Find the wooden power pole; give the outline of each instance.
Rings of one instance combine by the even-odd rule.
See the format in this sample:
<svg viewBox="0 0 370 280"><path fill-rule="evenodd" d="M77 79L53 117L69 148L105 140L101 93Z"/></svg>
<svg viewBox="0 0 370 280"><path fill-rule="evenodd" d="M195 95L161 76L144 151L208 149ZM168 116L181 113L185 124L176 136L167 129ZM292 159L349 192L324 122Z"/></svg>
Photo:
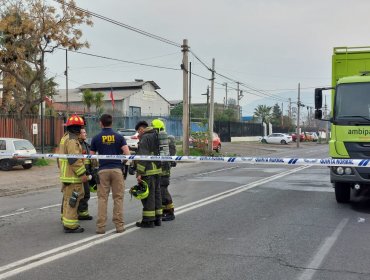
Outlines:
<svg viewBox="0 0 370 280"><path fill-rule="evenodd" d="M214 117L214 89L215 71L215 60L213 57L212 62L212 70L211 89L210 103L209 122L209 133L208 150L211 154L212 153L213 147L212 143L213 137Z"/></svg>
<svg viewBox="0 0 370 280"><path fill-rule="evenodd" d="M184 38L182 47L183 57L182 65L183 73L183 118L182 122L183 128L183 151L184 155L188 156L189 154L189 92L188 75L189 77L188 67L189 63L188 62L188 53L189 49L188 44L188 40Z"/></svg>

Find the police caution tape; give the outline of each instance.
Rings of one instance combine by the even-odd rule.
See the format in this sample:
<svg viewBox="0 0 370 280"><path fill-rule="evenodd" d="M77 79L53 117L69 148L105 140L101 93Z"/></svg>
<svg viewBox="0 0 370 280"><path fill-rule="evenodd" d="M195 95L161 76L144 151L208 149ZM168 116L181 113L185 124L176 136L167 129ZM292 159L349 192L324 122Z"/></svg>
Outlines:
<svg viewBox="0 0 370 280"><path fill-rule="evenodd" d="M329 166L358 167L370 167L370 159L335 159L327 158L321 159L299 158L279 158L257 157L221 157L199 156L157 156L135 155L85 155L63 154L34 154L26 156L14 153L16 154L1 154L0 159L3 156L18 158L25 158L23 157L31 158L73 158L77 159L81 158L88 159L105 159L126 161L129 160L154 161L165 161L188 162L215 162L236 163L259 164L295 165Z"/></svg>

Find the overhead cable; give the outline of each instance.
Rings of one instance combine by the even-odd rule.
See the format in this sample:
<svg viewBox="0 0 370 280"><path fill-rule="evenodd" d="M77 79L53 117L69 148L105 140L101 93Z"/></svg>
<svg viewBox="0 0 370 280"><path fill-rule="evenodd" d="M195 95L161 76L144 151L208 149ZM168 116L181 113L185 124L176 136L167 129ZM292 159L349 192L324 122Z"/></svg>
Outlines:
<svg viewBox="0 0 370 280"><path fill-rule="evenodd" d="M105 59L115 61L137 65L149 67L164 69L170 70L174 70L176 71L181 70L180 68L176 68L163 66L147 64L136 62L130 61L114 58L109 57L100 55L83 52L74 50L67 50L74 53L90 56ZM59 48L57 49L66 50L63 48Z"/></svg>
<svg viewBox="0 0 370 280"><path fill-rule="evenodd" d="M54 0L54 1L59 3L60 4L65 5L78 11L80 11L92 16L111 23L116 25L127 29L140 34L151 38L165 43L171 45L178 47L182 47L180 46L182 45L175 42L157 35L153 34L126 24L107 17L84 9L70 4L64 2L66 1L60 0Z"/></svg>

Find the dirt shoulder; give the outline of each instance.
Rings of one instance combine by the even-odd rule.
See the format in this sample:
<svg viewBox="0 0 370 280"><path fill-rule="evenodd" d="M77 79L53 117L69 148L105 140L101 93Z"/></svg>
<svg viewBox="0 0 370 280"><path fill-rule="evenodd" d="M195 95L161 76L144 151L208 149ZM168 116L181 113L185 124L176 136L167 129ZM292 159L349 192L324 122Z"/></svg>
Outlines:
<svg viewBox="0 0 370 280"><path fill-rule="evenodd" d="M45 189L53 187L60 187L59 176L59 171L56 162L51 162L51 164L47 166L33 166L31 169L25 170L20 166L15 167L9 171L0 171L0 196L6 196L19 194L24 193L29 191L33 191Z"/></svg>

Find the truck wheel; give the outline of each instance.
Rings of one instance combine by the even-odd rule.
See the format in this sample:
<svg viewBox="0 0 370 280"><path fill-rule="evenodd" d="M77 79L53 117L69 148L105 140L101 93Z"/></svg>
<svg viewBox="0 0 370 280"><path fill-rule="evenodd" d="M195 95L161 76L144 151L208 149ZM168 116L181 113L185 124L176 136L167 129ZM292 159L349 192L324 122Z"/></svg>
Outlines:
<svg viewBox="0 0 370 280"><path fill-rule="evenodd" d="M24 164L21 166L25 169L31 169L32 168L32 164Z"/></svg>
<svg viewBox="0 0 370 280"><path fill-rule="evenodd" d="M337 203L348 203L350 200L350 193L351 189L350 184L346 183L334 182L335 194Z"/></svg>
<svg viewBox="0 0 370 280"><path fill-rule="evenodd" d="M10 171L12 168L13 167L10 160L8 159L4 159L0 161L0 169L4 171Z"/></svg>

